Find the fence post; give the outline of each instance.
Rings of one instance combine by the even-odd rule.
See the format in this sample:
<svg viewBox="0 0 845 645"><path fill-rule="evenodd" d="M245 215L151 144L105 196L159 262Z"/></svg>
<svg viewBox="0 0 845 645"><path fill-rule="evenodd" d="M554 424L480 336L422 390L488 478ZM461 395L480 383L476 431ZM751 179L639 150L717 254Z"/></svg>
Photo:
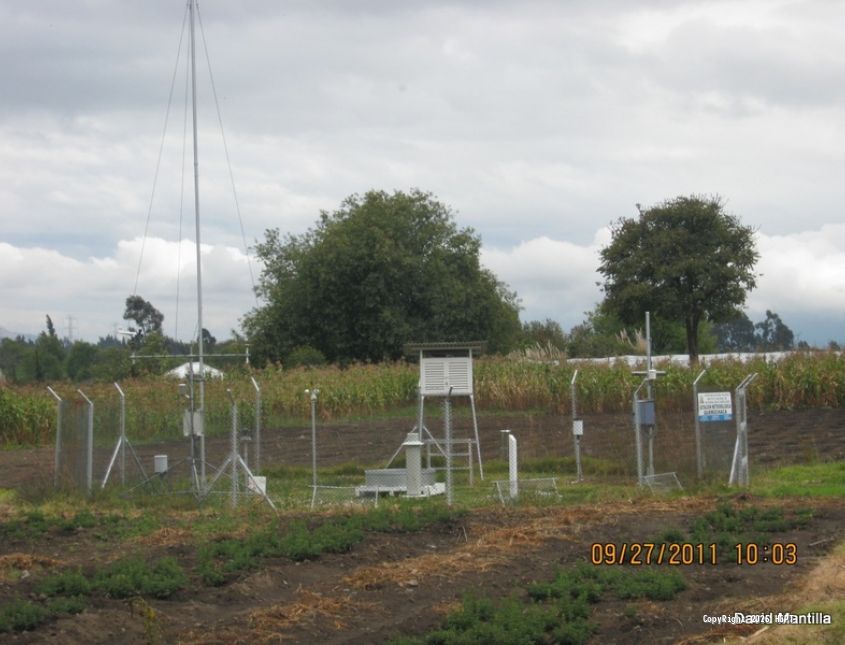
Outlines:
<svg viewBox="0 0 845 645"><path fill-rule="evenodd" d="M85 483L86 489L86 494L90 496L92 491L93 477L93 433L94 405L92 401L83 393L81 389L76 390L88 404L88 417L87 422L86 449L85 453L86 463Z"/></svg>
<svg viewBox="0 0 845 645"><path fill-rule="evenodd" d="M705 367L699 374L693 382L693 398L695 421L695 432L696 454L697 474L699 481L703 476L703 471L704 465L702 449L701 432L699 416L698 387L698 383L707 371Z"/></svg>
<svg viewBox="0 0 845 645"><path fill-rule="evenodd" d="M236 508L238 499L238 485L237 466L238 462L237 429L237 404L231 390L227 388L226 392L230 402L231 420L230 445L231 453L230 452L231 466L231 502L232 508Z"/></svg>
<svg viewBox="0 0 845 645"><path fill-rule="evenodd" d="M46 387L49 392L56 400L57 404L56 437L55 442L54 467L54 487L56 490L59 486L59 478L61 455L62 422L63 406L63 401L59 395L49 386Z"/></svg>

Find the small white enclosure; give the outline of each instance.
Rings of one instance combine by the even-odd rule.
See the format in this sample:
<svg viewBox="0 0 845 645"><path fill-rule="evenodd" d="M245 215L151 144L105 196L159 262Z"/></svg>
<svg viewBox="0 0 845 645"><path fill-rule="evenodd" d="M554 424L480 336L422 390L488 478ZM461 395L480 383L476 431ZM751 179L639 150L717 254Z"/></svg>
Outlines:
<svg viewBox="0 0 845 645"><path fill-rule="evenodd" d="M406 352L418 354L420 365L420 387L422 396L448 396L450 386L452 396L473 396L473 354L482 350L483 342L445 342L443 343L412 343L405 346Z"/></svg>
<svg viewBox="0 0 845 645"><path fill-rule="evenodd" d="M422 394L429 396L444 396L448 394L451 385L453 395L468 395L473 393L472 361L471 357L434 357L421 359L421 370L420 385Z"/></svg>

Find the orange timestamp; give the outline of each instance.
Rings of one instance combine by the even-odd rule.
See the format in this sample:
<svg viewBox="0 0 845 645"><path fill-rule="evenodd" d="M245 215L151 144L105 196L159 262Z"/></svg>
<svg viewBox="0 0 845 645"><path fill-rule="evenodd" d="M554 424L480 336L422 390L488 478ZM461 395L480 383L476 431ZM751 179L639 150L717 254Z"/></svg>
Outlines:
<svg viewBox="0 0 845 645"><path fill-rule="evenodd" d="M613 543L591 543L591 563L595 565L629 565L633 566L650 565L669 565L680 566L703 565L707 564L714 565L718 564L718 549L715 543L706 544L702 543L650 543L624 542L619 544Z"/></svg>
<svg viewBox="0 0 845 645"><path fill-rule="evenodd" d="M590 562L595 565L628 565L632 566L663 565L675 566L716 565L721 561L717 543L691 543L687 542L671 543L638 543L634 542L612 543L591 543L590 552ZM769 563L776 565L796 565L798 560L798 549L795 543L776 543L770 544L738 543L731 549L732 561L738 565L753 565Z"/></svg>

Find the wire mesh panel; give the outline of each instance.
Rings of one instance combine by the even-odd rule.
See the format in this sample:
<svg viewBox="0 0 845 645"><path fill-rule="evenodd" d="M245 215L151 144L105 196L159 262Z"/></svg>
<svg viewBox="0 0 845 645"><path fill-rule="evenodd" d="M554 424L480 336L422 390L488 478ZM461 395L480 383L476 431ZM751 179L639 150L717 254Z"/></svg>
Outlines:
<svg viewBox="0 0 845 645"><path fill-rule="evenodd" d="M684 490L675 472L664 473L644 476L644 482L653 493L660 494L664 494L679 490Z"/></svg>
<svg viewBox="0 0 845 645"><path fill-rule="evenodd" d="M362 492L359 487L353 486L329 486L319 485L312 488L313 492L311 504L312 509L323 507L352 507L364 505L378 505L379 493L377 488L370 491Z"/></svg>
<svg viewBox="0 0 845 645"><path fill-rule="evenodd" d="M701 436L703 467L704 477L715 477L719 479L724 479L730 471L736 435L735 425L731 422L712 422L701 425Z"/></svg>
<svg viewBox="0 0 845 645"><path fill-rule="evenodd" d="M528 503L560 498L557 483L557 478L551 478L531 478L518 480L518 495L512 495L512 482L508 480L498 480L494 482L495 491L500 503L505 504L518 501Z"/></svg>
<svg viewBox="0 0 845 645"><path fill-rule="evenodd" d="M88 439L89 407L87 403L77 400L65 400L61 407L61 428L60 447L57 461L59 468L57 480L59 488L66 490L86 491L87 483L87 474L91 465L91 456Z"/></svg>

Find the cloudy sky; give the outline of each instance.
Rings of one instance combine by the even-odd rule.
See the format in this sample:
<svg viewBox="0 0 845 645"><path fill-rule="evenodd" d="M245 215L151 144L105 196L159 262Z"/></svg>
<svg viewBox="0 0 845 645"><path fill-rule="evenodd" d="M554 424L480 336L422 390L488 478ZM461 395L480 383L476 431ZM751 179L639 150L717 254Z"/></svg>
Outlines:
<svg viewBox="0 0 845 645"><path fill-rule="evenodd" d="M523 320L553 318L569 329L600 299L597 252L609 240L608 223L676 195L719 194L741 221L757 229L759 286L749 297L748 314L757 321L771 308L805 341L845 340L845 57L840 40L845 4L837 0L622 1L396 0L204 0L200 8L243 224L241 232L204 57L198 57L200 159L205 326L222 339L254 304L243 238L251 246L270 227L299 234L352 193L420 187L454 208L459 225L473 227L483 239L483 262L521 295ZM165 332L185 339L195 332L195 254L189 156L182 190L186 84L184 47L178 56L185 0L39 0L4 0L0 13L0 328L37 334L49 312L61 333L96 341L122 323L123 301L135 289L165 313ZM173 95L165 132L169 91L175 76ZM160 148L161 163L151 200Z"/></svg>

